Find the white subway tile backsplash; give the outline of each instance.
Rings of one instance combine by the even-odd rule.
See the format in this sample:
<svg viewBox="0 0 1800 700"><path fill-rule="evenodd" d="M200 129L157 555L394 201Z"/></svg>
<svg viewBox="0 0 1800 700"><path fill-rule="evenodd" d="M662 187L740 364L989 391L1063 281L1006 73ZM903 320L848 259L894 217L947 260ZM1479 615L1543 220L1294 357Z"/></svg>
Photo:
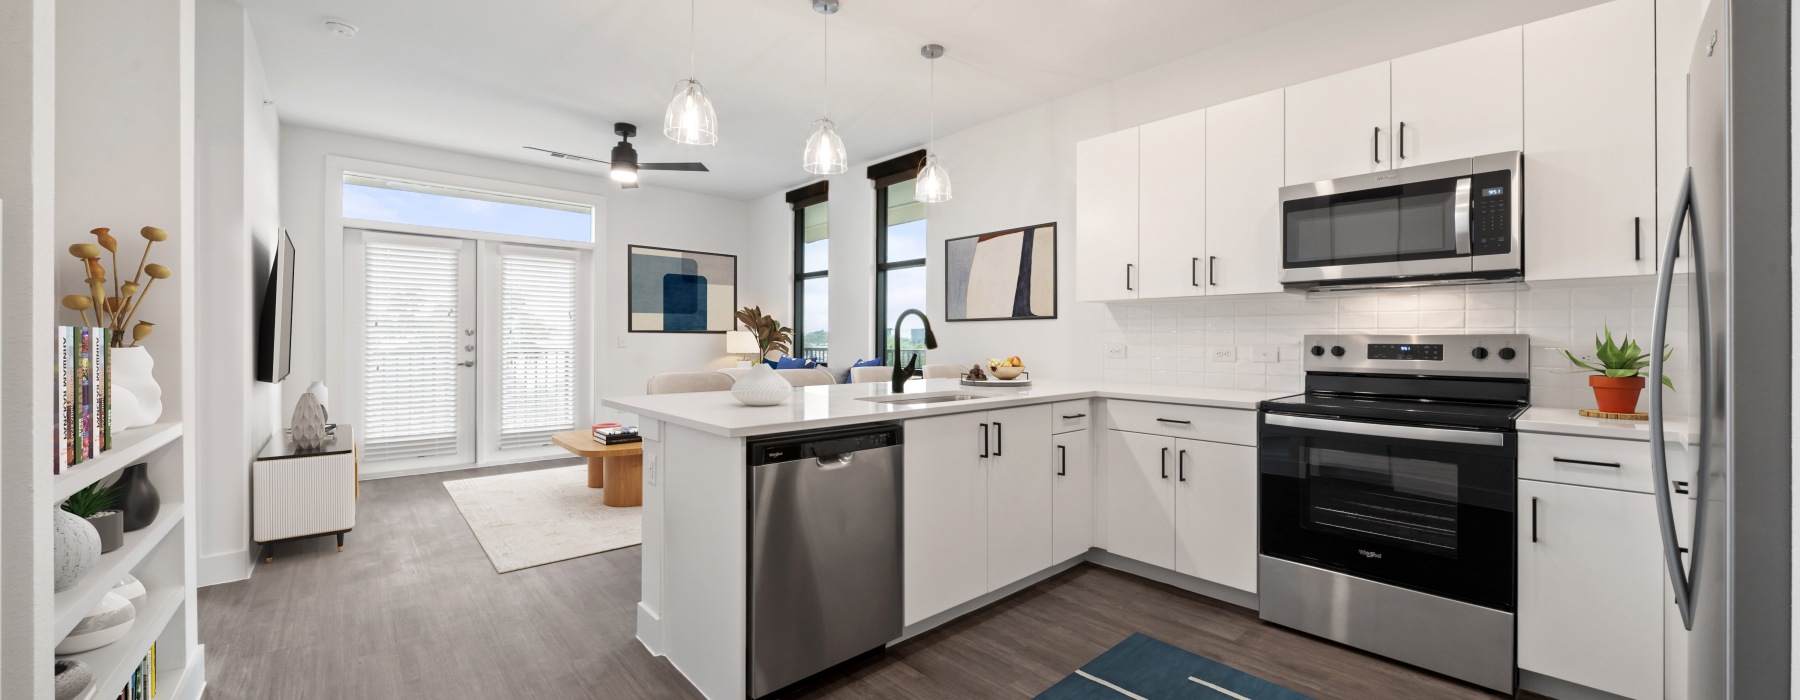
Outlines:
<svg viewBox="0 0 1800 700"><path fill-rule="evenodd" d="M1419 324L1419 314L1415 311L1383 311L1378 314L1377 328L1397 331L1400 330L1417 328Z"/></svg>
<svg viewBox="0 0 1800 700"><path fill-rule="evenodd" d="M1466 323L1465 318L1465 312L1460 310L1450 311L1431 310L1418 312L1419 328L1434 331L1464 328Z"/></svg>

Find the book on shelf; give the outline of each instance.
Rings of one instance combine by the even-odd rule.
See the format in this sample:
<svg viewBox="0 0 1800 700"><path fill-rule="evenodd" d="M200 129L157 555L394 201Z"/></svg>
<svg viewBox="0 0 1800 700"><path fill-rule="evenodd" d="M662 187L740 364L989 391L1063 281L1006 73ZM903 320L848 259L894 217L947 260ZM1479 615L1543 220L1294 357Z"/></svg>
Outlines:
<svg viewBox="0 0 1800 700"><path fill-rule="evenodd" d="M628 443L642 441L637 426L619 426L615 427L596 428L593 432L593 440L603 445Z"/></svg>
<svg viewBox="0 0 1800 700"><path fill-rule="evenodd" d="M58 328L57 339L55 447L53 473L59 474L64 470L99 456L113 446L111 411L111 351L112 329L88 327L64 326Z"/></svg>

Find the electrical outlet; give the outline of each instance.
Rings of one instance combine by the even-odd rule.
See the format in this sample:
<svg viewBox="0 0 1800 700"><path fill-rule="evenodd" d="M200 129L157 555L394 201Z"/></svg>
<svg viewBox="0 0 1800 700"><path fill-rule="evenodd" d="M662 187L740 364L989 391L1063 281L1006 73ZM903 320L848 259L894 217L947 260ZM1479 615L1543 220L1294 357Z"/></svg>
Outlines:
<svg viewBox="0 0 1800 700"><path fill-rule="evenodd" d="M1265 346L1253 346L1251 361L1259 363L1274 363L1279 361L1279 346Z"/></svg>
<svg viewBox="0 0 1800 700"><path fill-rule="evenodd" d="M1216 346L1208 348L1207 357L1212 361L1225 362L1232 362L1236 360L1236 348L1233 346Z"/></svg>
<svg viewBox="0 0 1800 700"><path fill-rule="evenodd" d="M1127 345L1123 344L1110 344L1106 346L1106 359L1126 359L1127 355Z"/></svg>

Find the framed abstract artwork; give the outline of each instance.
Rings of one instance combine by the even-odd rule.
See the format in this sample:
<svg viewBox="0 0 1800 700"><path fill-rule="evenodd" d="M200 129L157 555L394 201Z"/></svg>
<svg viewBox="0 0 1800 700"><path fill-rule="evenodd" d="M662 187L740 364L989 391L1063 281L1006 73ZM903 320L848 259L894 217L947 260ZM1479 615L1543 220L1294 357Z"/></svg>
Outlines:
<svg viewBox="0 0 1800 700"><path fill-rule="evenodd" d="M737 256L731 255L632 245L628 249L628 332L702 333L723 333L733 328L737 297Z"/></svg>
<svg viewBox="0 0 1800 700"><path fill-rule="evenodd" d="M947 321L966 321L1057 319L1057 227L1055 223L1044 224L947 240L945 260L945 306Z"/></svg>

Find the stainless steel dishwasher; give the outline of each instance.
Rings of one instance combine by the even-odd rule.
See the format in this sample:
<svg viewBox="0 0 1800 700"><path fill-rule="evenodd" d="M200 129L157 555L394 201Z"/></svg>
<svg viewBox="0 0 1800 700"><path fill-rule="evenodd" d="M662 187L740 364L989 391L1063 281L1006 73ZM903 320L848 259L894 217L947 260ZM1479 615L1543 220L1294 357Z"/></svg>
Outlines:
<svg viewBox="0 0 1800 700"><path fill-rule="evenodd" d="M762 697L848 659L882 647L902 634L902 427L896 424L875 424L751 439L747 447L751 475L749 565L749 685L751 697Z"/></svg>

